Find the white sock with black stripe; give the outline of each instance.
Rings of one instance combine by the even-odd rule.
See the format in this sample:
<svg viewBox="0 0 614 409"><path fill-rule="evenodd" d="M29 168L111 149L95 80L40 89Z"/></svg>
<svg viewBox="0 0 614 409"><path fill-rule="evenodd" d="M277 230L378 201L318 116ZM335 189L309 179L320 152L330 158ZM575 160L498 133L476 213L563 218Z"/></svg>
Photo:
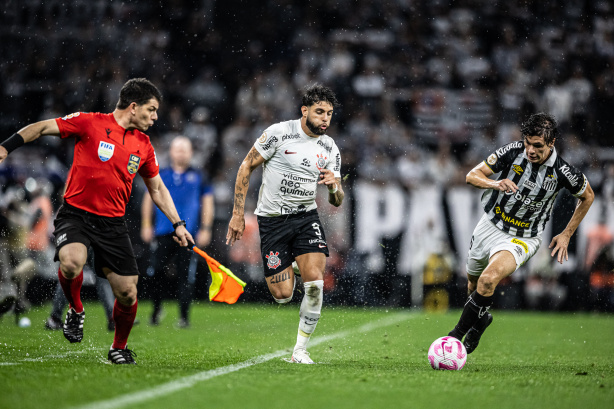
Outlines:
<svg viewBox="0 0 614 409"><path fill-rule="evenodd" d="M300 312L300 318L296 344L294 350L301 349L305 350L311 335L314 331L319 320L321 313L323 298L323 280L315 280L317 281L305 282L304 284L305 294L301 303Z"/></svg>

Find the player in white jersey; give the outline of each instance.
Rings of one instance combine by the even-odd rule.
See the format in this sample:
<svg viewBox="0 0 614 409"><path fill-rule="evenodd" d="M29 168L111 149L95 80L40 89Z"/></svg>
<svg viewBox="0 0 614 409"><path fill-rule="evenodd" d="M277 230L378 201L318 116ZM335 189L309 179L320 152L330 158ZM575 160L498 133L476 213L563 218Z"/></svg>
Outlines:
<svg viewBox="0 0 614 409"><path fill-rule="evenodd" d="M567 249L570 239L590 208L594 199L594 193L584 174L559 157L553 145L558 135L557 123L553 116L543 113L538 113L530 116L521 126L523 141L509 144L499 149L469 172L466 179L467 183L482 189L488 189L481 198L485 213L473 232L467 263L468 289L469 296L458 323L448 335L463 341L468 353L474 352L482 335L493 319L488 309L492 306L495 288L501 280L510 275L533 256L541 244L541 234L552 211L554 200L562 187L567 189L580 200L571 218L563 232L553 238L549 246L552 250L551 255L560 263L568 259ZM492 180L488 177L501 171L498 180Z"/></svg>
<svg viewBox="0 0 614 409"><path fill-rule="evenodd" d="M328 202L337 207L341 205L344 197L340 176L341 159L339 151L332 138L326 135L337 100L335 95L329 88L319 85L314 85L306 89L302 99L301 118L275 124L266 129L251 149L239 168L235 188L233 215L230 221L227 236L227 244L232 246L236 240L240 240L245 228L244 207L250 176L254 169L263 164L263 176L256 211L258 221L265 278L271 294L278 303L288 303L292 299L295 282L295 273L292 265L295 260L302 277L305 291L301 305L297 341L290 362L314 364L305 348L320 318L323 298L323 278L328 250L325 234L318 216L315 199L318 185L324 185L329 189Z"/></svg>

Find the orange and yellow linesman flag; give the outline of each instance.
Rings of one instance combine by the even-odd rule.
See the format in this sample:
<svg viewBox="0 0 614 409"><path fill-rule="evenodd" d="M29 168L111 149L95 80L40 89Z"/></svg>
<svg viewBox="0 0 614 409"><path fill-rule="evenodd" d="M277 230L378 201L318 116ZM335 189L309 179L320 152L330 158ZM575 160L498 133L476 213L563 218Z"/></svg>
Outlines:
<svg viewBox="0 0 614 409"><path fill-rule="evenodd" d="M225 267L202 250L194 246L193 249L197 254L203 257L206 261L212 277L212 281L209 290L209 297L210 301L223 302L230 304L234 304L243 292L246 285L246 283L233 274L230 270Z"/></svg>

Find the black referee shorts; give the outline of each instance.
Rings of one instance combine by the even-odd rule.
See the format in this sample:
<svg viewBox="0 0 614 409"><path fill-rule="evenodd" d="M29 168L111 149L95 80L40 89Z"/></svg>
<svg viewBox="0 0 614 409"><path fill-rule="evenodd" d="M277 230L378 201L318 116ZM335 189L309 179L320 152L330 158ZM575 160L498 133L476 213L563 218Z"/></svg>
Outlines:
<svg viewBox="0 0 614 409"><path fill-rule="evenodd" d="M87 248L91 247L94 252L94 267L96 274L100 277L105 278L103 271L104 266L119 275L126 276L139 275L136 261L126 225L123 217L106 217L93 214L64 203L61 207L54 222L55 229L54 233L56 248L54 261L59 261L59 252L62 247L71 243L83 243Z"/></svg>
<svg viewBox="0 0 614 409"><path fill-rule="evenodd" d="M261 243L261 251L265 277L269 277L278 273L289 267L297 256L309 253L322 253L329 257L325 234L316 209L308 212L274 217L257 216Z"/></svg>
<svg viewBox="0 0 614 409"><path fill-rule="evenodd" d="M186 248L181 246L174 241L175 234L164 234L166 235L156 236L157 245L153 254L153 262L154 274L158 274L162 273L164 269L168 268L171 263L174 264L178 273L187 277L196 273L191 274L190 268L193 266L195 271L195 263L192 263L192 258L194 257L194 253Z"/></svg>

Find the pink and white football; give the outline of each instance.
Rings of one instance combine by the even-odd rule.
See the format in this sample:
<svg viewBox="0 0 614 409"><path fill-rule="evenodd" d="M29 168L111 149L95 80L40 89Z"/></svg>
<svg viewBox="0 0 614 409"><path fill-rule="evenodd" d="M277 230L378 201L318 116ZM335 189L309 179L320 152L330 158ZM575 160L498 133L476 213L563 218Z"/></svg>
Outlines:
<svg viewBox="0 0 614 409"><path fill-rule="evenodd" d="M431 345L428 352L428 358L433 369L442 370L458 370L462 369L466 362L467 356L466 350L462 342L455 338L448 336L437 338Z"/></svg>

